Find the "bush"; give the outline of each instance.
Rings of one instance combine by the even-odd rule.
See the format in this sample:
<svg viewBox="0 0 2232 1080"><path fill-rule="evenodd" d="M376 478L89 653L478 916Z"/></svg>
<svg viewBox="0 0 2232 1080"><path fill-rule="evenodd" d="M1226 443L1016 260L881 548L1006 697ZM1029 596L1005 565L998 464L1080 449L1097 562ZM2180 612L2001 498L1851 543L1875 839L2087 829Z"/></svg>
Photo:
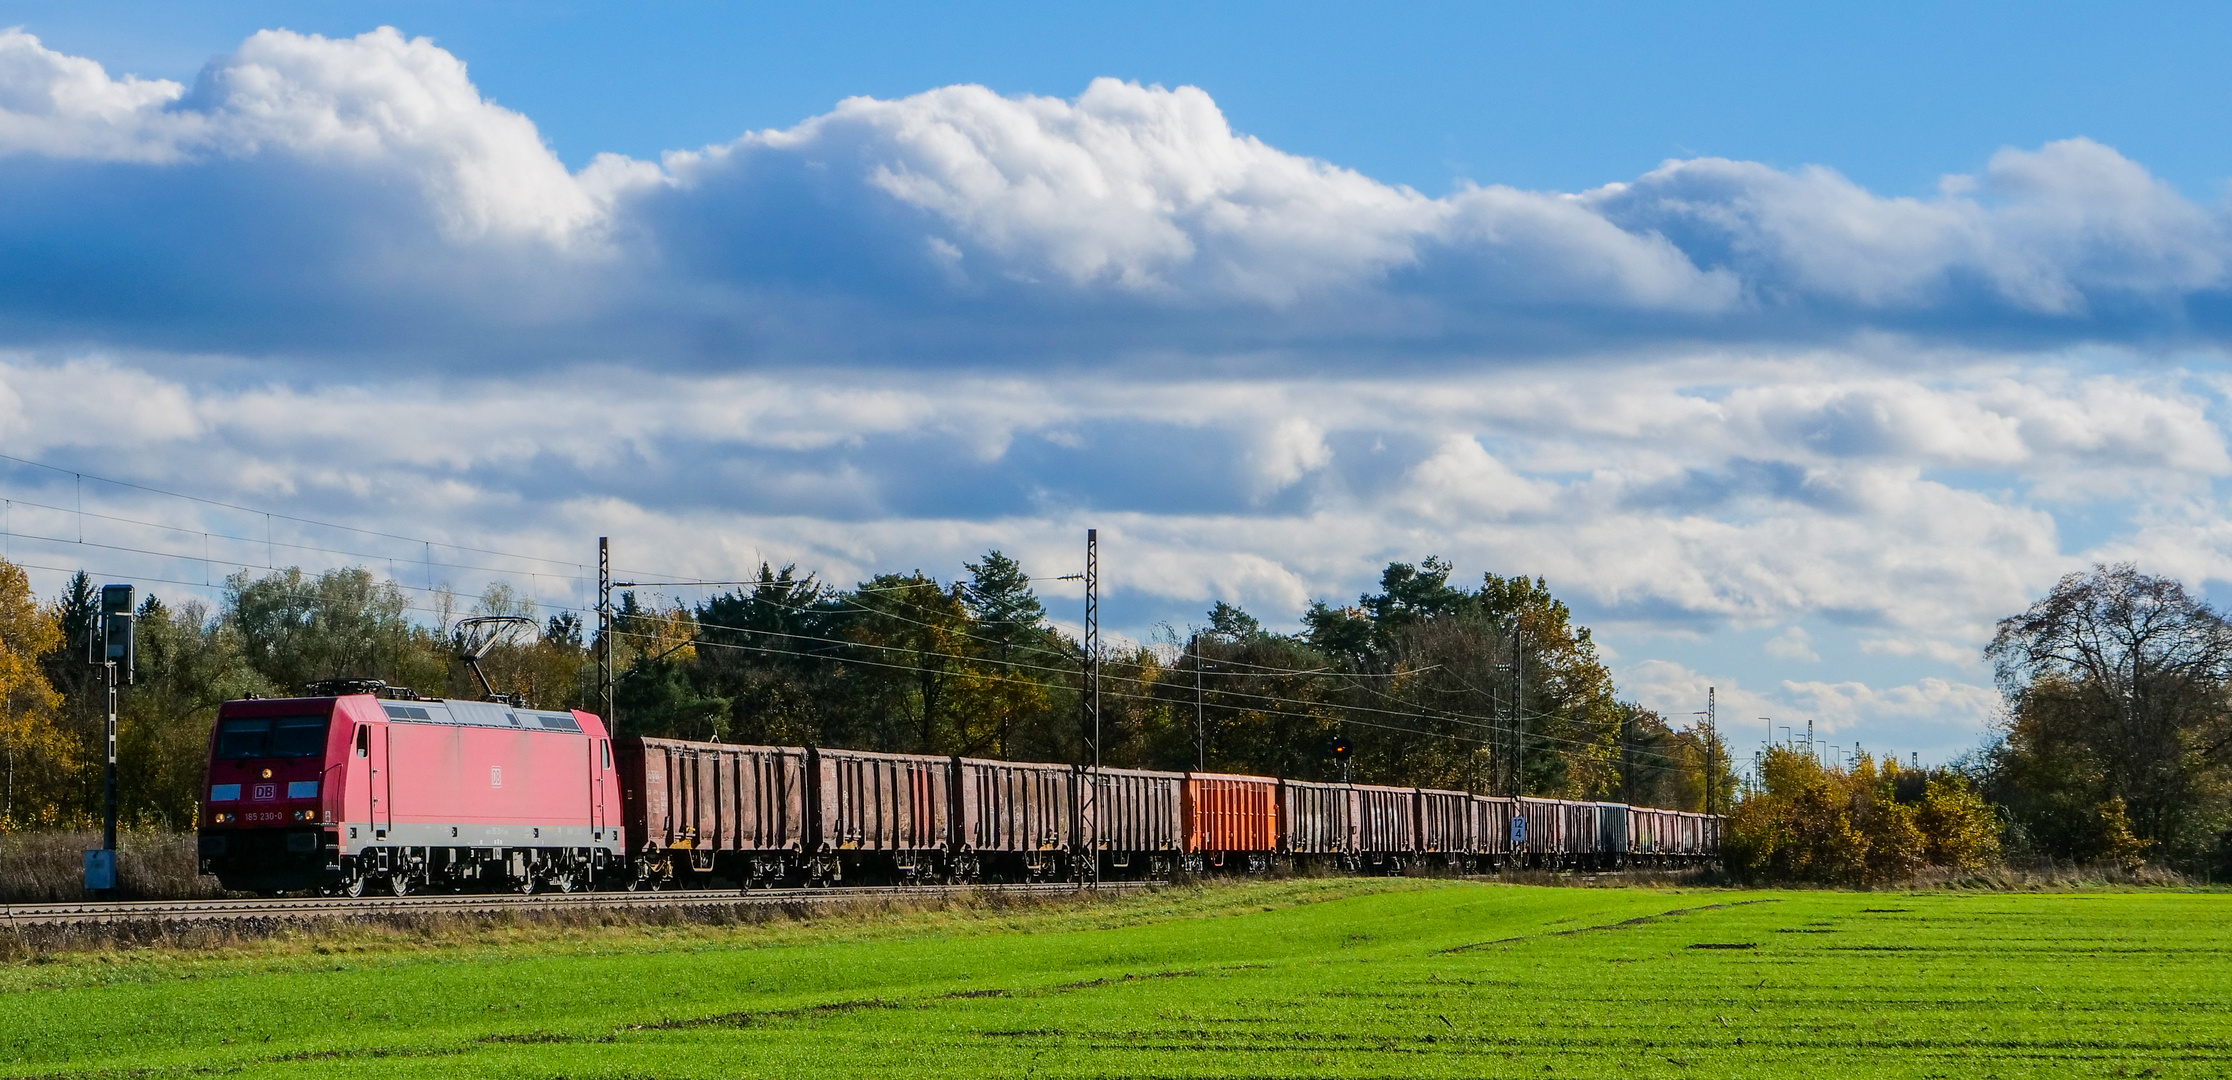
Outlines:
<svg viewBox="0 0 2232 1080"><path fill-rule="evenodd" d="M1924 839L1924 858L1930 865L1974 871L2000 862L2002 854L2001 835L2002 825L1998 812L1965 778L1930 779L1916 817Z"/></svg>
<svg viewBox="0 0 2232 1080"><path fill-rule="evenodd" d="M1806 754L1773 747L1761 760L1762 787L1743 796L1730 815L1723 856L1730 873L1747 880L1797 881L1839 885L1880 884L1908 879L1928 865L1976 869L1999 861L1999 815L1966 781L1956 777L1929 779L1920 803L1902 803L1896 798L1901 773L1894 761L1879 764L1864 754L1851 770L1825 767Z"/></svg>

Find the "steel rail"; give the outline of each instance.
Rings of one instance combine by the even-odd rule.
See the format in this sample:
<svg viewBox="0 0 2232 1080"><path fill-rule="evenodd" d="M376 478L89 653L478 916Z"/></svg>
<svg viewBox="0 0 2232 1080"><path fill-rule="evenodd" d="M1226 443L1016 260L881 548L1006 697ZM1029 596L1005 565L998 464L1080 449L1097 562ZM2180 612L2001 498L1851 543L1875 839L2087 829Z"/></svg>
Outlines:
<svg viewBox="0 0 2232 1080"><path fill-rule="evenodd" d="M19 904L0 912L0 927L108 923L156 923L269 919L358 918L405 914L465 913L476 914L510 911L603 910L669 907L772 907L831 904L883 899L960 897L979 894L1066 895L1095 891L1126 891L1154 885L1143 882L1103 882L1096 887L1070 882L820 888L689 890L517 894L429 893L404 896L327 897Z"/></svg>

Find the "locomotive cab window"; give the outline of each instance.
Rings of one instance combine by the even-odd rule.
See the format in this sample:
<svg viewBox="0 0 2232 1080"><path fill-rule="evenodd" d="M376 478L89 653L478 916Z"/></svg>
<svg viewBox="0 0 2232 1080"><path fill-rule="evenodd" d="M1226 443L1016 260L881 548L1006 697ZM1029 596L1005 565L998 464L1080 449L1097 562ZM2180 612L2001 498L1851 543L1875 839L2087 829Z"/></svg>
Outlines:
<svg viewBox="0 0 2232 1080"><path fill-rule="evenodd" d="M612 767L612 760L610 744L609 740L600 740L602 755L603 768L609 771Z"/></svg>
<svg viewBox="0 0 2232 1080"><path fill-rule="evenodd" d="M355 741L355 752L357 757L362 758L368 757L369 743L369 727L360 725L356 730Z"/></svg>
<svg viewBox="0 0 2232 1080"><path fill-rule="evenodd" d="M313 757L323 753L329 721L325 716L296 716L269 718L229 718L220 722L216 757L220 759L235 760L271 757Z"/></svg>

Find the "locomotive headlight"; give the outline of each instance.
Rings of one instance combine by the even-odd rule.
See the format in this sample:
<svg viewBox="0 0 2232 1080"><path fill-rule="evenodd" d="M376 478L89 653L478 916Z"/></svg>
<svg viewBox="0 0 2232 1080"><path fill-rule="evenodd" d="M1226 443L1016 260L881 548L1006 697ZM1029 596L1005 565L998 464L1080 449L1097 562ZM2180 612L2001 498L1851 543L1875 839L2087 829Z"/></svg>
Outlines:
<svg viewBox="0 0 2232 1080"><path fill-rule="evenodd" d="M273 774L273 770L270 768L265 768L261 770L260 775L262 779L270 779Z"/></svg>
<svg viewBox="0 0 2232 1080"><path fill-rule="evenodd" d="M232 819L232 815L224 812L219 812L213 815L213 822L220 824L228 822Z"/></svg>

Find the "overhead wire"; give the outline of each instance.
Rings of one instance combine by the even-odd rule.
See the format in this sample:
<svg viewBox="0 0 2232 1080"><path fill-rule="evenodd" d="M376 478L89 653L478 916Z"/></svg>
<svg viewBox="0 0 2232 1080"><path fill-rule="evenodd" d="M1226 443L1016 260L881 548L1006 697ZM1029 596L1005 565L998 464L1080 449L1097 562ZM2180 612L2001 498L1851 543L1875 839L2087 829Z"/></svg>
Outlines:
<svg viewBox="0 0 2232 1080"><path fill-rule="evenodd" d="M1345 714L1358 713L1386 716L1417 716L1428 719L1439 719L1487 732L1496 733L1507 731L1500 718L1442 710L1429 710L1365 687L1370 692L1411 707L1397 710L1236 690L1227 687L1213 691L1223 698L1267 703L1276 706L1339 710ZM849 648L864 648L921 655L966 662L986 663L1019 670L1068 675L1074 673L1074 669L993 657L977 657L862 641L693 621L697 627L813 642ZM176 559L189 559L179 553L89 541L79 541L21 533L12 533L25 539ZM126 574L117 576L129 579L197 587L196 583L178 579ZM1594 746L1594 743L1544 734L1530 734L1529 738L1580 746ZM426 605L406 605L406 609L440 617L453 613ZM550 603L549 610L580 615L589 613L585 608ZM397 588L411 592L438 593L440 589L406 585L390 580ZM1144 679L1114 675L1103 676L1142 686L1160 685ZM18 562L27 568L69 573L71 569ZM1320 670L1289 669L1284 674L1318 674ZM863 613L890 616L889 612L863 606ZM245 568L278 569L255 564L227 562ZM787 650L763 650L790 655L810 655ZM927 628L933 624L891 616ZM1041 653L1067 658L1066 654L1041 649ZM831 657L842 662L861 662L854 658ZM710 642L718 648L731 643ZM936 669L911 668L919 673ZM538 599L538 608L545 606Z"/></svg>
<svg viewBox="0 0 2232 1080"><path fill-rule="evenodd" d="M1382 709L1330 701L1296 698L1224 688L1215 691L1219 696L1304 708L1442 720L1483 731L1501 734L1511 730L1496 717L1429 709L1385 694L1378 695L1411 707L1403 709ZM931 657L967 663L990 664L1014 669L1065 675L1077 674L1076 669L1027 663L993 657L971 656L920 648L788 632L699 622L696 626L776 638ZM1527 733L1527 739L1583 747L1599 747L1599 743L1542 733ZM855 662L849 658L754 646L755 651L817 659L830 659L841 663ZM1144 687L1158 687L1170 685L1132 676L1105 674L1101 677ZM746 647L734 642L703 641L714 647ZM907 667L918 673L935 673L942 669ZM1149 695L1145 699L1168 703L1171 698Z"/></svg>
<svg viewBox="0 0 2232 1080"><path fill-rule="evenodd" d="M1344 714L1343 721L1374 728L1465 741L1467 737L1424 729L1356 719L1347 714L1362 713L1379 716L1445 720L1492 733L1506 730L1489 718L1443 713L1437 714L1418 709L1392 710L1327 701L1292 698L1223 688L1214 692L1220 696L1304 709L1335 710ZM694 626L832 645L850 649L864 648L967 662L986 663L1011 668L1064 675L1077 675L1076 670L988 657L968 656L855 640L693 622ZM940 673L943 669L868 660L855 656L836 656L728 642L702 640L693 635L692 645L735 649L921 673ZM120 574L111 576L128 580L197 587L197 583L151 575ZM178 557L172 553L85 541L84 546L164 557ZM1169 697L1104 690L1105 695L1130 700L1169 702ZM16 566L67 574L82 569L51 566L17 560ZM439 616L454 613L423 604L405 604L404 610ZM1162 685L1144 679L1119 675L1103 675L1116 682L1148 687ZM664 641L660 636L616 628L615 636ZM439 592L391 581L398 589L414 592ZM552 604L551 610L585 615L582 609ZM1551 736L1531 736L1576 745L1595 745ZM297 596L308 599L315 594L301 593ZM1484 725L1470 720L1489 720Z"/></svg>
<svg viewBox="0 0 2232 1080"><path fill-rule="evenodd" d="M805 654L785 649L734 642L701 640L690 642L696 646L811 659L826 659L834 662L921 674L951 674L948 669L824 654ZM1413 711L1382 710L1331 702L1267 697L1263 695L1239 695L1312 709L1326 709L1398 717L1416 716L1421 719L1452 719ZM1477 740L1473 737L1426 729L1344 717L1341 721L1371 728L1446 739L1469 744ZM1130 693L1119 690L1103 690L1103 697L1168 704L1171 698L1150 693ZM616 629L616 636L639 638L645 640L665 640L657 635ZM1118 682L1147 687L1162 685L1142 679L1104 676ZM1641 751L1643 756L1655 758L1670 764L1679 764L1672 756L1652 751ZM1575 745L1593 746L1597 744L1546 736L1529 735L1534 739L1546 738ZM862 644L841 639L814 639L856 647ZM981 658L931 653L925 655L981 661ZM900 647L870 646L891 651L912 651Z"/></svg>
<svg viewBox="0 0 2232 1080"><path fill-rule="evenodd" d="M416 544L433 544L459 550L549 563L553 565L579 568L581 564L575 561L554 559L405 535L253 508L230 502L183 493L131 481L119 480L80 470L70 469L31 459L0 453L0 459L106 484L296 523L404 541Z"/></svg>
<svg viewBox="0 0 2232 1080"><path fill-rule="evenodd" d="M266 517L267 527L273 519L421 545L429 551L435 546L572 569L577 583L586 567L582 563L411 536L265 510L66 468L2 453L0 459L75 477L79 485L78 507L59 507L30 500L10 499L10 516L5 528L11 545L16 537L33 542L80 546L189 562L200 561L206 568L213 562L206 546L212 537L239 543L256 543L254 539L206 529L174 525L82 509L82 481L89 478L104 484ZM96 519L204 537L205 551L200 555L115 544L19 532L13 528L12 511L14 502L49 511ZM1454 711L1432 709L1356 683L1355 688L1407 707L1401 710L1377 709L1366 706L1232 690L1228 687L1214 691L1221 697L1316 709L1334 709L1342 712L1437 719L1492 733L1508 732L1504 720L1521 718L1564 719L1553 714L1530 710L1522 717L1482 716ZM804 581L812 583L814 599L848 606L863 614L872 614L1035 655L1071 659L1071 653L1023 642L1005 641L906 617L888 610L861 603L852 596L864 592L901 594L926 589L937 590L941 596L949 595L929 581L886 587L865 586L850 591L820 584L811 573ZM755 628L724 626L697 621L697 625L743 633L755 633L809 640L849 648L869 647L983 663L991 663L1016 669L1071 674L1071 670L993 657L965 657L954 654L926 653L908 647L884 646L853 640L787 634ZM278 541L268 530L263 542L267 548L267 563L259 564L244 560L225 560L225 565L277 572L275 548L394 562L397 556L288 541ZM1247 669L1264 674L1293 675L1330 674L1340 679L1397 678L1430 669L1382 673L1339 672L1328 668L1305 669L1285 668L1219 657L1214 663ZM643 586L684 588L759 585L765 580L721 581L700 579L639 583ZM531 584L541 576L564 577L535 571L442 562L443 567L528 577ZM582 605L549 601L531 587L529 598L540 608L580 616L592 610ZM120 575L130 579L204 589L214 588L213 583L146 575ZM1600 744L1541 733L1525 733L1529 739L1592 747ZM738 598L801 612L811 609L787 605L756 594L747 597L739 588ZM402 590L425 593L440 593L443 587L404 585L391 573L389 582ZM417 605L406 605L406 609L444 617L453 612ZM24 567L68 574L71 569L19 562ZM1118 680L1144 686L1160 685L1144 679L1115 676ZM808 655L789 650L755 649L785 655ZM854 657L830 657L846 663L867 663ZM734 643L705 642L714 647L745 647ZM923 605L901 599L901 603L921 610ZM1119 695L1161 701L1152 695ZM437 565L430 557L416 560L428 565ZM1428 734L1411 728L1390 729ZM682 577L686 575L656 574L648 576ZM933 669L909 668L918 672Z"/></svg>

